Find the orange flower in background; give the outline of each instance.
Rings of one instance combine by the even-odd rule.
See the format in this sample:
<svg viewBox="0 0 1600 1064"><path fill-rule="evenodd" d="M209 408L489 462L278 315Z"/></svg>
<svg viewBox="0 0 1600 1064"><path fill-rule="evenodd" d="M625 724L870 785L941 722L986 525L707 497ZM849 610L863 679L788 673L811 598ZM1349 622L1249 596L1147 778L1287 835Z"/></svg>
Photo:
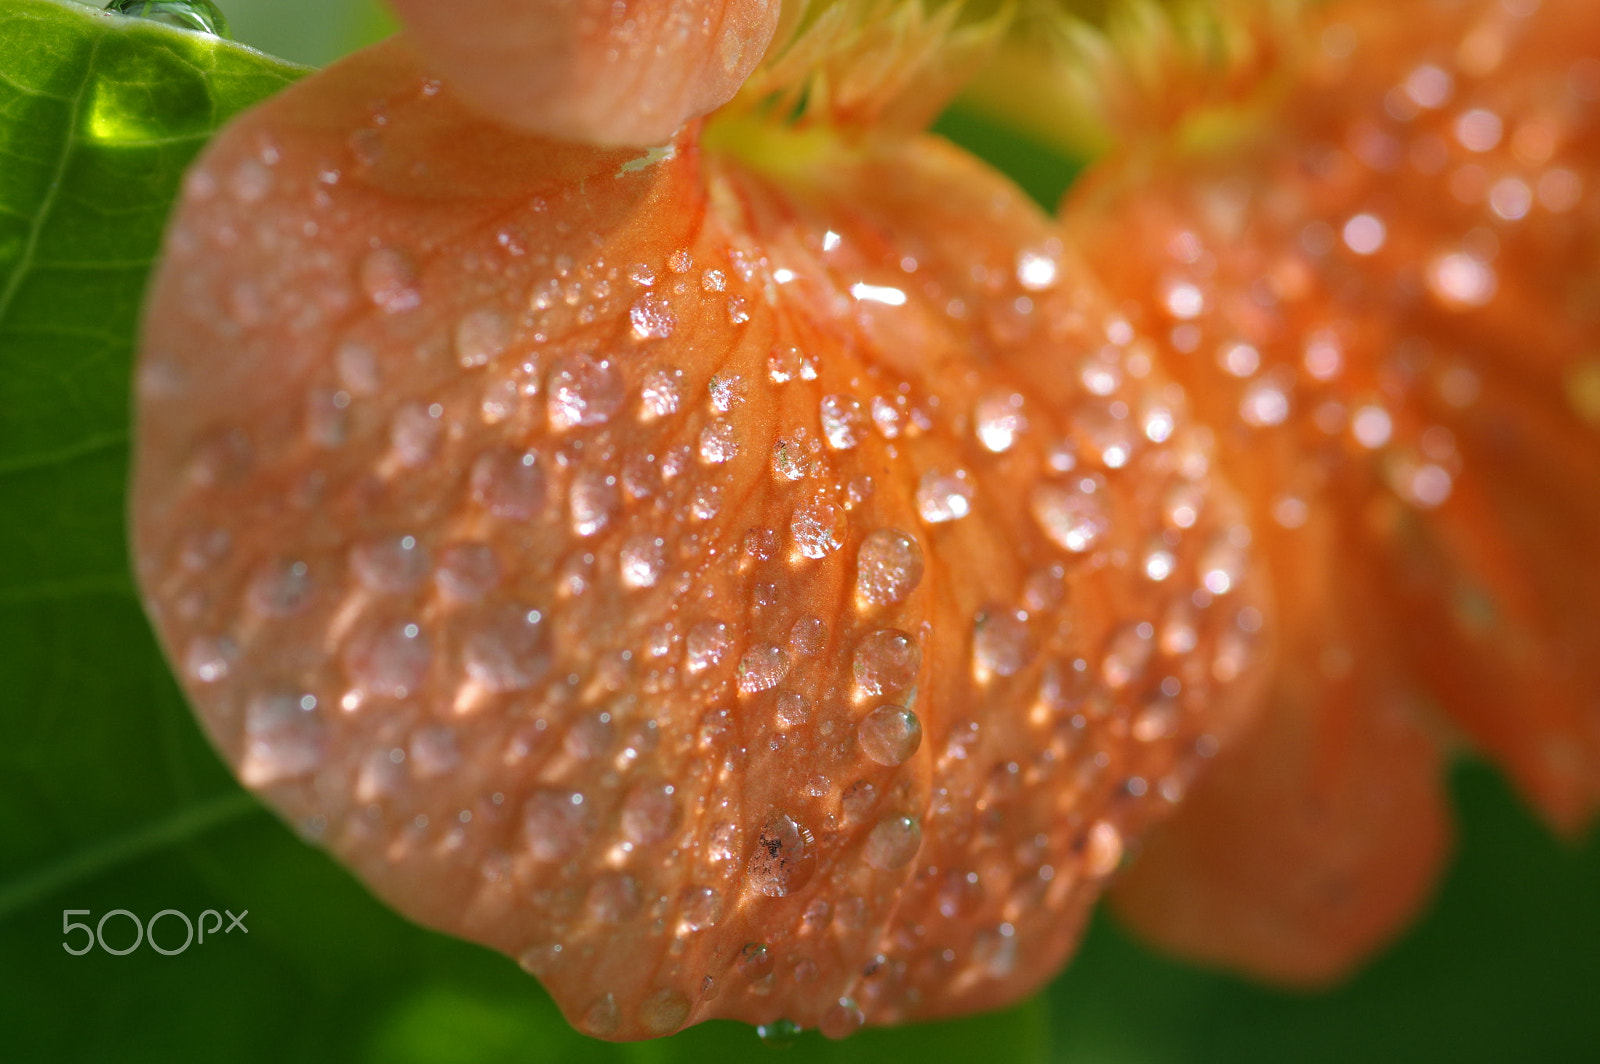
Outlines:
<svg viewBox="0 0 1600 1064"><path fill-rule="evenodd" d="M517 956L583 1031L614 1039L652 1037L716 1016L819 1027L826 1033L998 1006L1032 991L1064 962L1110 876L1137 850L1117 899L1138 928L1184 952L1302 981L1343 972L1420 905L1446 846L1437 774L1447 736L1428 691L1567 828L1593 813L1600 714L1582 546L1600 518L1592 498L1557 490L1596 480L1594 112L1596 19L1577 4L1440 3L1400 28L1354 3L1251 35L1259 61L1214 129L1184 114L1143 125L1052 220L980 164L920 130L1002 32L1003 22L868 0L788 18L770 4L500 5L441 21L439 5L399 5L412 30L306 80L231 125L191 172L149 303L140 374L134 551L150 614L208 731L240 778L410 917Z"/></svg>

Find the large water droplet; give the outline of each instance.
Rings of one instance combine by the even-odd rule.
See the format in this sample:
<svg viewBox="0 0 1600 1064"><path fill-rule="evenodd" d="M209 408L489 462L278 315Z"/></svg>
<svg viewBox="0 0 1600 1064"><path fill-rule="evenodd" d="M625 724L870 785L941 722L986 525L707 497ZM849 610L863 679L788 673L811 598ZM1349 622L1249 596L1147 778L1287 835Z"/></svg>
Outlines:
<svg viewBox="0 0 1600 1064"><path fill-rule="evenodd" d="M757 1025L756 1032L762 1043L771 1048L788 1048L794 1045L803 1029L794 1021L780 1018L770 1023Z"/></svg>
<svg viewBox="0 0 1600 1064"><path fill-rule="evenodd" d="M634 337L639 340L664 339L671 335L676 325L676 319L666 298L653 291L646 291L631 307L629 313Z"/></svg>
<svg viewBox="0 0 1600 1064"><path fill-rule="evenodd" d="M390 622L366 628L356 634L347 646L343 658L344 664L353 681L372 696L405 699L419 689L426 675L432 654L431 642L418 624L411 622Z"/></svg>
<svg viewBox="0 0 1600 1064"><path fill-rule="evenodd" d="M572 530L576 535L586 537L596 534L607 526L618 504L615 479L599 469L583 469L574 475L569 490L569 510Z"/></svg>
<svg viewBox="0 0 1600 1064"><path fill-rule="evenodd" d="M537 516L545 506L546 478L537 452L521 452L508 448L496 448L480 454L473 465L470 478L473 499L496 516L512 520L525 521Z"/></svg>
<svg viewBox="0 0 1600 1064"><path fill-rule="evenodd" d="M187 30L200 32L224 39L231 39L228 23L220 9L209 0L113 0L104 9L109 12L163 23Z"/></svg>
<svg viewBox="0 0 1600 1064"><path fill-rule="evenodd" d="M623 544L619 554L619 570L623 586L636 589L651 587L659 580L664 564L664 540L659 537L645 535L631 538Z"/></svg>
<svg viewBox="0 0 1600 1064"><path fill-rule="evenodd" d="M522 829L524 842L535 860L546 862L563 860L574 855L585 846L595 829L593 805L582 793L553 789L534 790L523 804Z"/></svg>
<svg viewBox="0 0 1600 1064"><path fill-rule="evenodd" d="M646 421L669 416L678 411L681 400L682 371L677 369L658 369L650 373L644 381L641 392L641 412Z"/></svg>
<svg viewBox="0 0 1600 1064"><path fill-rule="evenodd" d="M975 487L973 479L965 470L958 469L951 472L931 471L924 474L919 483L916 495L918 511L922 519L929 523L946 523L965 517L971 512L971 502Z"/></svg>
<svg viewBox="0 0 1600 1064"><path fill-rule="evenodd" d="M906 633L892 629L882 629L871 633L862 639L855 650L853 668L855 680L862 692L868 695L879 695L905 688L915 681L921 662L921 650L916 640Z"/></svg>
<svg viewBox="0 0 1600 1064"><path fill-rule="evenodd" d="M820 559L842 546L847 526L847 522L843 509L821 497L810 501L795 511L791 520L790 529L797 549L807 558Z"/></svg>
<svg viewBox="0 0 1600 1064"><path fill-rule="evenodd" d="M771 897L783 897L799 889L810 879L815 867L814 843L810 832L785 813L773 813L763 825L746 869L752 886L761 894Z"/></svg>
<svg viewBox="0 0 1600 1064"><path fill-rule="evenodd" d="M638 783L630 789L623 801L620 821L623 837L635 845L643 846L665 839L677 824L680 812L673 785L656 781Z"/></svg>
<svg viewBox="0 0 1600 1064"><path fill-rule="evenodd" d="M1085 478L1068 484L1042 483L1035 487L1030 499L1031 512L1042 530L1057 545L1071 553L1082 553L1092 548L1109 528L1109 521L1102 499L1102 493L1092 479Z"/></svg>
<svg viewBox="0 0 1600 1064"><path fill-rule="evenodd" d="M547 413L552 427L557 430L603 424L618 410L624 398L624 381L611 361L594 358L586 354L576 354L559 359L551 371L547 388Z"/></svg>
<svg viewBox="0 0 1600 1064"><path fill-rule="evenodd" d="M363 257L358 268L358 280L362 290L375 306L387 313L399 313L417 308L421 302L417 270L414 262L408 254L398 249L385 247L373 250Z"/></svg>
<svg viewBox="0 0 1600 1064"><path fill-rule="evenodd" d="M281 692L271 692L254 696L246 706L244 727L245 747L239 770L240 779L248 786L257 787L306 774L319 766L324 754L326 730L317 699L313 696Z"/></svg>
<svg viewBox="0 0 1600 1064"><path fill-rule="evenodd" d="M471 624L463 641L462 662L469 677L490 691L502 692L527 689L543 677L550 665L551 657L548 635L540 612L516 604L501 604Z"/></svg>
<svg viewBox="0 0 1600 1064"><path fill-rule="evenodd" d="M922 729L919 718L911 710L891 704L878 707L861 720L857 730L857 737L863 752L876 763L891 767L903 764L915 754L921 743Z"/></svg>
<svg viewBox="0 0 1600 1064"><path fill-rule="evenodd" d="M722 464L737 456L740 448L736 428L731 421L719 419L711 422L702 429L698 441L698 452L702 461L708 464Z"/></svg>
<svg viewBox="0 0 1600 1064"><path fill-rule="evenodd" d="M486 365L504 351L510 343L512 335L511 320L496 308L484 307L469 312L460 319L455 329L454 340L456 354L460 365L466 368L474 368Z"/></svg>
<svg viewBox="0 0 1600 1064"><path fill-rule="evenodd" d="M986 395L977 402L974 411L974 426L979 440L985 448L994 453L1004 453L1012 447L1018 435L1027 428L1028 423L1023 411L1023 397L1020 393L1001 392Z"/></svg>
<svg viewBox="0 0 1600 1064"><path fill-rule="evenodd" d="M308 564L297 560L275 560L267 563L257 570L248 587L246 597L251 607L257 612L267 617L282 618L293 616L303 611L310 602L313 587Z"/></svg>
<svg viewBox="0 0 1600 1064"><path fill-rule="evenodd" d="M639 1020L647 1030L658 1035L669 1034L681 1028L689 1015L690 1004L686 996L677 990L663 988L652 993L641 1002L638 1011Z"/></svg>
<svg viewBox="0 0 1600 1064"><path fill-rule="evenodd" d="M752 694L767 690L782 682L790 667L789 657L780 647L767 643L761 643L750 647L740 660L738 671L739 688L743 693Z"/></svg>
<svg viewBox="0 0 1600 1064"><path fill-rule="evenodd" d="M696 624L690 631L686 639L686 663L690 673L698 673L720 662L731 645L732 636L727 624L714 621L704 621Z"/></svg>
<svg viewBox="0 0 1600 1064"><path fill-rule="evenodd" d="M819 410L824 436L830 446L839 450L847 450L856 447L864 437L868 426L868 419L858 398L848 395L828 395L821 400Z"/></svg>
<svg viewBox="0 0 1600 1064"><path fill-rule="evenodd" d="M476 601L497 585L500 578L500 565L492 548L488 544L467 542L451 544L441 551L434 579L440 590L447 597L461 603Z"/></svg>
<svg viewBox="0 0 1600 1064"><path fill-rule="evenodd" d="M1011 676L1022 670L1033 657L1027 615L1018 611L991 607L977 616L974 623L973 656L975 669L979 675L990 674L1001 676Z"/></svg>
<svg viewBox="0 0 1600 1064"><path fill-rule="evenodd" d="M384 536L358 545L351 550L351 566L357 577L367 588L378 593L397 594L413 590L426 579L431 565L429 551L412 535Z"/></svg>
<svg viewBox="0 0 1600 1064"><path fill-rule="evenodd" d="M864 539L858 552L856 590L858 596L866 602L875 605L886 605L903 600L920 582L924 568L923 553L915 538L897 528L881 528L872 532Z"/></svg>
<svg viewBox="0 0 1600 1064"><path fill-rule="evenodd" d="M616 1032L620 1022L620 1010L613 994L607 993L587 1006L579 1025L587 1033L595 1037L605 1038Z"/></svg>
<svg viewBox="0 0 1600 1064"><path fill-rule="evenodd" d="M863 856L869 865L883 871L893 871L903 867L912 860L920 847L921 839L921 829L917 819L903 815L892 815L886 817L877 824L869 835L863 849Z"/></svg>

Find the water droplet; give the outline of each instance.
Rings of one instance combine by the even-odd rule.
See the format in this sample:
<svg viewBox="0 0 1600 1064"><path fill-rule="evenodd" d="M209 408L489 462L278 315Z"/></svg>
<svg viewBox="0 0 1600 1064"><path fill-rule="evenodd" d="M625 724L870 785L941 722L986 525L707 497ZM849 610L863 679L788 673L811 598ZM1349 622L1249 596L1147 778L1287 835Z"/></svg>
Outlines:
<svg viewBox="0 0 1600 1064"><path fill-rule="evenodd" d="M677 369L658 369L651 372L644 381L641 392L642 414L647 421L672 415L678 411L681 401L682 371Z"/></svg>
<svg viewBox="0 0 1600 1064"><path fill-rule="evenodd" d="M1084 869L1090 876L1103 877L1111 874L1120 864L1124 849L1122 837L1117 828L1106 820L1096 822L1090 829L1084 847Z"/></svg>
<svg viewBox="0 0 1600 1064"><path fill-rule="evenodd" d="M740 975L748 979L760 978L772 972L774 963L773 953L765 944L757 942L749 942L741 950L736 963Z"/></svg>
<svg viewBox="0 0 1600 1064"><path fill-rule="evenodd" d="M893 767L903 764L911 758L920 746L922 735L921 722L913 711L890 703L879 707L862 719L857 730L858 741L864 753L873 761L881 765Z"/></svg>
<svg viewBox="0 0 1600 1064"><path fill-rule="evenodd" d="M816 655L825 647L827 636L827 625L821 618L813 616L805 616L798 619L790 629L789 646L794 653L803 657Z"/></svg>
<svg viewBox="0 0 1600 1064"><path fill-rule="evenodd" d="M847 521L843 509L821 497L810 501L795 511L791 520L790 530L797 548L806 558L819 559L842 547L847 527Z"/></svg>
<svg viewBox="0 0 1600 1064"><path fill-rule="evenodd" d="M659 579L664 566L664 539L645 535L631 538L623 544L619 554L619 569L622 582L626 587L636 589L653 587Z"/></svg>
<svg viewBox="0 0 1600 1064"><path fill-rule="evenodd" d="M1007 922L992 928L982 929L974 935L972 947L972 961L992 978L1006 978L1015 971L1017 959L1017 943L1014 926Z"/></svg>
<svg viewBox="0 0 1600 1064"><path fill-rule="evenodd" d="M767 643L760 643L749 648L740 660L738 671L738 681L741 692L751 694L767 690L782 682L790 667L789 657L780 647Z"/></svg>
<svg viewBox="0 0 1600 1064"><path fill-rule="evenodd" d="M552 663L548 634L540 612L521 605L502 603L476 620L468 629L462 644L462 663L469 677L488 690L498 692L526 690L543 677Z"/></svg>
<svg viewBox="0 0 1600 1064"><path fill-rule="evenodd" d="M823 1036L831 1040L838 1040L848 1037L860 1029L864 1023L864 1014L852 998L840 998L838 1002L829 1008L820 1021L818 1029Z"/></svg>
<svg viewBox="0 0 1600 1064"><path fill-rule="evenodd" d="M418 690L425 678L432 655L431 641L418 625L410 622L389 622L366 628L356 634L347 645L343 657L344 666L354 682L372 696L405 699Z"/></svg>
<svg viewBox="0 0 1600 1064"><path fill-rule="evenodd" d="M385 247L374 250L363 257L358 268L358 283L371 302L386 313L398 313L415 309L421 303L416 266L410 255L398 249Z"/></svg>
<svg viewBox="0 0 1600 1064"><path fill-rule="evenodd" d="M160 22L190 31L200 32L224 39L231 39L228 23L221 11L211 0L113 0L104 9L112 13Z"/></svg>
<svg viewBox="0 0 1600 1064"><path fill-rule="evenodd" d="M267 617L286 618L302 612L309 604L312 593L312 584L308 565L303 561L277 560L264 564L252 578L247 591L248 602L255 611Z"/></svg>
<svg viewBox="0 0 1600 1064"><path fill-rule="evenodd" d="M867 432L868 420L859 400L855 396L834 394L823 397L820 403L819 412L824 436L830 447L839 450L849 450L857 446Z"/></svg>
<svg viewBox="0 0 1600 1064"><path fill-rule="evenodd" d="M1467 253L1457 252L1438 257L1429 264L1426 274L1428 286L1439 299L1448 306L1456 309L1481 307L1487 304L1496 292L1498 282L1495 271L1484 261Z"/></svg>
<svg viewBox="0 0 1600 1064"><path fill-rule="evenodd" d="M793 1047L803 1029L795 1022L784 1018L780 1018L770 1023L758 1025L756 1029L759 1038L767 1047L780 1049Z"/></svg>
<svg viewBox="0 0 1600 1064"><path fill-rule="evenodd" d="M921 649L915 639L906 633L892 629L882 629L865 636L856 647L853 663L854 677L859 688L866 695L879 695L905 688L915 682L921 663Z"/></svg>
<svg viewBox="0 0 1600 1064"><path fill-rule="evenodd" d="M930 471L924 474L919 483L916 496L919 515L927 523L945 523L965 517L970 513L974 487L972 477L962 468L952 472Z"/></svg>
<svg viewBox="0 0 1600 1064"><path fill-rule="evenodd" d="M1089 477L1066 484L1042 483L1034 488L1030 498L1030 510L1043 532L1058 546L1072 553L1082 553L1091 549L1108 530L1109 521L1098 485ZM1095 490L1085 490L1086 486Z"/></svg>
<svg viewBox="0 0 1600 1064"><path fill-rule="evenodd" d="M596 1037L605 1038L615 1033L620 1023L620 1010L613 994L607 993L590 1004L583 1014L580 1025L585 1032Z"/></svg>
<svg viewBox="0 0 1600 1064"><path fill-rule="evenodd" d="M547 413L551 426L559 431L581 426L591 426L605 423L620 407L624 398L624 383L619 372L609 360L596 359L586 354L576 354L559 359L552 368L547 386Z"/></svg>
<svg viewBox="0 0 1600 1064"><path fill-rule="evenodd" d="M555 789L542 789L531 792L524 804L522 814L522 835L529 852L535 860L543 862L559 861L574 856L587 844L595 829L593 806L581 793Z"/></svg>
<svg viewBox="0 0 1600 1064"><path fill-rule="evenodd" d="M704 621L696 624L687 635L686 642L687 667L691 673L698 673L720 662L732 643L731 632L726 624L715 621Z"/></svg>
<svg viewBox="0 0 1600 1064"><path fill-rule="evenodd" d="M623 837L639 847L664 840L678 823L680 812L673 785L658 781L648 781L637 784L629 790L623 801L620 820Z"/></svg>
<svg viewBox="0 0 1600 1064"><path fill-rule="evenodd" d="M318 767L324 756L326 730L317 698L282 691L255 695L247 704L244 725L245 749L239 768L240 779L248 786L257 787L304 775Z"/></svg>
<svg viewBox="0 0 1600 1064"><path fill-rule="evenodd" d="M465 368L483 367L504 352L512 339L512 327L510 319L496 308L484 307L468 312L457 324L454 336L455 351L459 364Z"/></svg>
<svg viewBox="0 0 1600 1064"><path fill-rule="evenodd" d="M377 593L398 594L413 590L425 580L431 567L431 559L428 551L411 535L384 536L358 545L351 550L351 566L360 582L369 589Z"/></svg>
<svg viewBox="0 0 1600 1064"><path fill-rule="evenodd" d="M1027 615L1019 611L992 608L978 614L974 621L973 658L975 669L979 675L988 674L1011 676L1022 670L1033 657Z"/></svg>
<svg viewBox="0 0 1600 1064"><path fill-rule="evenodd" d="M632 304L629 313L633 334L637 340L665 339L671 335L676 325L676 319L666 298L657 292L647 291Z"/></svg>
<svg viewBox="0 0 1600 1064"><path fill-rule="evenodd" d="M569 510L572 530L579 537L593 536L607 526L618 504L615 478L598 469L582 469L573 477L569 490Z"/></svg>
<svg viewBox="0 0 1600 1064"><path fill-rule="evenodd" d="M722 914L722 897L714 888L702 885L691 885L684 888L679 895L679 924L682 929L691 932L703 930L714 926Z"/></svg>
<svg viewBox="0 0 1600 1064"><path fill-rule="evenodd" d="M1058 272L1058 265L1054 257L1043 251L1029 249L1018 254L1016 269L1018 283L1026 290L1035 292L1047 290L1055 284Z"/></svg>
<svg viewBox="0 0 1600 1064"><path fill-rule="evenodd" d="M510 520L523 521L532 519L542 511L546 500L546 477L537 452L519 452L509 448L496 448L481 453L473 464L470 481L473 500L496 516Z"/></svg>
<svg viewBox="0 0 1600 1064"><path fill-rule="evenodd" d="M1148 701L1133 720L1130 731L1135 739L1142 742L1152 742L1171 737L1177 733L1181 714L1177 703L1167 697L1159 697Z"/></svg>
<svg viewBox="0 0 1600 1064"><path fill-rule="evenodd" d="M425 778L441 775L455 768L460 759L454 730L448 726L431 725L419 729L413 736L409 745L409 762L418 776Z"/></svg>
<svg viewBox="0 0 1600 1064"><path fill-rule="evenodd" d="M752 886L760 893L769 897L783 897L801 888L810 879L815 867L814 842L810 832L785 813L773 813L761 829L755 848L749 859L746 870Z"/></svg>
<svg viewBox="0 0 1600 1064"><path fill-rule="evenodd" d="M698 441L698 452L702 461L708 464L720 464L728 461L737 456L740 450L735 425L731 421L720 419L711 422L702 429Z"/></svg>
<svg viewBox="0 0 1600 1064"><path fill-rule="evenodd" d="M876 787L867 780L860 780L848 787L841 796L841 808L847 821L859 823L866 819L876 805L878 798Z"/></svg>
<svg viewBox="0 0 1600 1064"><path fill-rule="evenodd" d="M708 388L713 408L720 413L728 413L745 401L745 389L742 379L737 375L717 374L712 376Z"/></svg>
<svg viewBox="0 0 1600 1064"><path fill-rule="evenodd" d="M638 1011L639 1020L652 1034L663 1035L676 1031L682 1027L690 1012L690 1003L683 993L673 989L663 988L652 993L641 1002Z"/></svg>
<svg viewBox="0 0 1600 1064"><path fill-rule="evenodd" d="M1141 677L1154 651L1153 626L1147 623L1126 624L1110 638L1108 649L1102 665L1102 674L1106 684L1114 690L1123 688Z"/></svg>
<svg viewBox="0 0 1600 1064"><path fill-rule="evenodd" d="M1010 450L1018 436L1027 428L1028 422L1023 412L1024 398L1018 393L1001 392L989 394L980 399L976 405L974 413L975 430L979 440L985 448L994 453L1003 453Z"/></svg>
<svg viewBox="0 0 1600 1064"><path fill-rule="evenodd" d="M920 582L924 568L923 553L915 538L897 528L880 528L865 537L858 552L857 565L856 594L871 605L885 605L904 600Z"/></svg>
<svg viewBox="0 0 1600 1064"><path fill-rule="evenodd" d="M397 410L390 424L390 442L399 461L407 467L416 468L425 465L437 455L443 435L444 427L442 420L432 415L427 407L419 403L405 404Z"/></svg>
<svg viewBox="0 0 1600 1064"><path fill-rule="evenodd" d="M434 580L445 596L461 603L476 601L498 584L500 576L500 566L492 547L483 543L454 543L441 550Z"/></svg>
<svg viewBox="0 0 1600 1064"><path fill-rule="evenodd" d="M184 653L184 670L187 676L200 683L213 683L226 678L233 664L239 658L239 648L232 639L225 637L210 637L202 636L191 640Z"/></svg>

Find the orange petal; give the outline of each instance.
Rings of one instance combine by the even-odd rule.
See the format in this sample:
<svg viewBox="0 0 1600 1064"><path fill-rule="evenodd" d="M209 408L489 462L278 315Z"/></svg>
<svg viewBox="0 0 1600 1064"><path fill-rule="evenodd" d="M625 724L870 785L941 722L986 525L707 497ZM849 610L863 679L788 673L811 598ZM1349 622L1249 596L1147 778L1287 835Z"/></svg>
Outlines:
<svg viewBox="0 0 1600 1064"><path fill-rule="evenodd" d="M1206 148L1178 151L1141 144L1081 187L1065 209L1068 227L1112 288L1145 309L1141 322L1163 332L1175 375L1213 426L1228 469L1249 497L1268 547L1275 583L1303 584L1309 572L1329 579L1330 593L1279 599L1285 643L1276 698L1301 718L1272 726L1174 829L1130 885L1128 905L1143 926L1183 946L1275 975L1328 975L1371 945L1385 917L1396 924L1426 890L1440 815L1425 777L1436 768L1421 737L1429 706L1413 696L1422 690L1469 732L1553 823L1575 829L1600 806L1600 422L1585 383L1600 349L1600 11L1591 4L1422 3L1404 20L1369 2L1330 5L1309 26L1293 64L1295 78L1265 115L1212 126ZM1304 921L1297 934L1257 935L1254 947L1222 942L1194 919L1162 921L1159 876L1182 877L1191 861L1202 883L1284 887L1285 899L1266 908ZM1261 865L1273 834L1248 836L1263 807L1295 794L1295 779L1282 775L1285 763L1328 774L1304 780L1302 799L1323 795L1348 814L1325 854L1297 873L1292 865L1268 879ZM1336 950L1338 919L1298 901L1319 868L1347 866L1363 874L1354 897L1372 899ZM1294 693L1333 648L1354 670L1342 687ZM1283 845L1314 845L1308 823L1273 824ZM1257 841L1238 852L1205 848L1235 830ZM1363 821L1364 809L1391 794L1394 811ZM1330 542L1324 513L1344 514ZM1418 853L1404 855L1404 834L1412 832ZM1401 774L1391 785L1377 779L1384 767ZM1391 705L1417 723L1388 720Z"/></svg>
<svg viewBox="0 0 1600 1064"><path fill-rule="evenodd" d="M1382 596L1358 568L1306 565L1306 539L1314 537L1328 548L1343 534L1342 515L1322 513L1291 541L1283 533L1268 537L1280 601L1295 603L1295 629L1281 631L1277 667L1258 730L1218 758L1173 820L1157 828L1112 895L1116 910L1140 935L1191 959L1237 968L1280 982L1315 985L1343 977L1407 925L1429 897L1448 850L1449 824L1441 785L1442 757L1439 741L1420 726L1393 651L1399 633L1383 621Z"/></svg>
<svg viewBox="0 0 1600 1064"><path fill-rule="evenodd" d="M1058 968L1128 839L1168 813L1207 751L1241 727L1262 613L1247 535L1181 402L1042 216L1011 187L935 139L901 138L857 148L823 134L755 131L767 176L700 149L690 135L643 157L522 138L467 115L399 39L310 77L226 131L191 176L151 298L141 364L134 550L150 613L212 738L241 778L409 916L518 956L581 1028L610 1039L655 1036L713 1016L849 1029L995 1006L1027 994ZM1201 557L1231 574L1229 588L1201 590Z"/></svg>
<svg viewBox="0 0 1600 1064"><path fill-rule="evenodd" d="M524 131L545 136L606 145L657 145L666 143L685 122L705 114L731 99L762 57L777 27L781 0L480 0L468 5L440 3L435 0L393 0L418 44L464 99L484 113Z"/></svg>

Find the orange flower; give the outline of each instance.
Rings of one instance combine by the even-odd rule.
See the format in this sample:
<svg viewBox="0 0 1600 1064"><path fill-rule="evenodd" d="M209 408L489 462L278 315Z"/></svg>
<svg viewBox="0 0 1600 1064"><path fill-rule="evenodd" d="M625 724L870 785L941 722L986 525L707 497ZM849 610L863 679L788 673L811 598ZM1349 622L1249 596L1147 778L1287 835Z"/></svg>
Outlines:
<svg viewBox="0 0 1600 1064"><path fill-rule="evenodd" d="M1482 0L1391 30L1366 2L1336 7L1284 35L1240 94L1261 109L1204 149L1138 136L1052 221L978 163L920 131L1001 25L874 0L836 4L781 32L768 3L591 6L550 27L550 4L503 2L490 20L401 4L414 29L309 79L233 124L192 172L150 300L141 366L134 550L151 615L210 734L242 779L411 917L516 955L582 1030L608 1038L652 1037L713 1016L818 1026L825 1032L993 1007L1030 992L1059 967L1123 854L1181 805L1118 891L1135 924L1182 950L1294 979L1327 978L1368 950L1419 902L1443 850L1438 731L1410 696L1430 684L1563 824L1578 825L1595 806L1596 678L1578 614L1596 573L1573 564L1597 510L1545 488L1594 478L1592 311L1594 118L1577 0L1529 18ZM1372 110L1405 93L1431 62L1460 96L1385 119ZM1474 165L1488 199L1445 201L1424 188ZM1462 32L1485 34L1497 62L1471 76ZM699 121L731 95L775 31L784 42L730 105ZM1386 170L1361 153L1376 136L1403 160ZM1530 690L1539 700L1508 726L1503 698ZM1430 172L1411 159L1431 134L1446 158ZM637 151L580 144L646 144L689 119L665 148ZM1558 262L1571 291L1537 289Z"/></svg>

